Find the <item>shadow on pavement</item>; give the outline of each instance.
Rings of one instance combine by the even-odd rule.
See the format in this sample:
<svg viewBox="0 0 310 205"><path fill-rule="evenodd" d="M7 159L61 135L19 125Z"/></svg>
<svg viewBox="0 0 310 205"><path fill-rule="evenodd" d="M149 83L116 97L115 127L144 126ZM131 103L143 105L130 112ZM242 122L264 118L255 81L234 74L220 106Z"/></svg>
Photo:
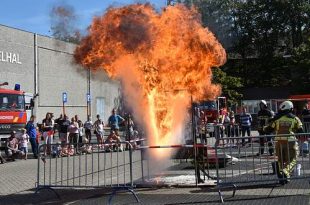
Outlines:
<svg viewBox="0 0 310 205"><path fill-rule="evenodd" d="M273 205L277 204L286 205L296 204L301 205L308 205L309 203L309 196L302 195L290 196L282 195L284 196L273 196L269 197L265 196L260 196L251 195L247 196L241 196L232 198L228 197L225 200L224 204L248 205L255 204ZM175 203L165 203L165 205L177 205L202 204L222 204L219 200L219 198L215 199L213 197L213 200L195 201L187 202L179 203L181 202Z"/></svg>
<svg viewBox="0 0 310 205"><path fill-rule="evenodd" d="M63 204L71 202L77 201L88 198L94 196L106 196L108 197L111 192L111 189L54 189L60 197L60 200L57 196L52 190L46 189L41 190L35 195L35 189L29 189L31 190L24 191L20 193L10 194L11 195L0 196L0 205L17 205L21 204L25 205L30 204L56 204Z"/></svg>

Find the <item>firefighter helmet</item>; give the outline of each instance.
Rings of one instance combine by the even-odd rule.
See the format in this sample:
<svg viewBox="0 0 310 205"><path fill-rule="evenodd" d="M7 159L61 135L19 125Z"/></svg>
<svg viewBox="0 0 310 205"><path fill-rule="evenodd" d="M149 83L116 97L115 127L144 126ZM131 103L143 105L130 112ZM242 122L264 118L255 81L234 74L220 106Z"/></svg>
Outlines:
<svg viewBox="0 0 310 205"><path fill-rule="evenodd" d="M281 103L279 108L281 108L279 109L283 111L286 110L292 110L293 108L293 103L290 101L285 101Z"/></svg>
<svg viewBox="0 0 310 205"><path fill-rule="evenodd" d="M262 105L267 108L267 102L265 100L261 100L260 103L260 105Z"/></svg>

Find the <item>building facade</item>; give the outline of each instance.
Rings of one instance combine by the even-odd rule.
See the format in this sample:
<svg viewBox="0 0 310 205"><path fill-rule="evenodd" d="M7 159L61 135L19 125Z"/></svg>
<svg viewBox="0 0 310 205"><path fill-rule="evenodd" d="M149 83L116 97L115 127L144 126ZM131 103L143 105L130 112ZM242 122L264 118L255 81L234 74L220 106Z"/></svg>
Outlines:
<svg viewBox="0 0 310 205"><path fill-rule="evenodd" d="M35 104L33 111L39 121L44 118L47 112L52 112L57 118L63 111L63 101L62 96L64 92L67 94L67 103L65 103L65 112L70 118L76 114L79 115L82 120L86 120L87 114L89 111L94 121L96 114L100 114L105 121L106 121L112 109L120 106L120 83L111 79L102 71L92 72L74 63L73 55L76 45L33 33L20 30L1 25L0 26L0 83L5 82L10 84L4 88L14 89L14 84L20 84L22 90L31 95L35 96L34 100ZM87 103L87 97L88 93L90 97L90 103Z"/></svg>

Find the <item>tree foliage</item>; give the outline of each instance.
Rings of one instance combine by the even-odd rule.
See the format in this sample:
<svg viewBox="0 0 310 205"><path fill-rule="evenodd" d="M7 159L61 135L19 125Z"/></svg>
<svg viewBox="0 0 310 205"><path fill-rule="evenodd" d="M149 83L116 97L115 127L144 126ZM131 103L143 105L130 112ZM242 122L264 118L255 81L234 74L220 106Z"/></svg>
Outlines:
<svg viewBox="0 0 310 205"><path fill-rule="evenodd" d="M228 76L236 76L241 78L241 83L246 87L269 87L290 86L293 93L309 92L309 69L308 65L309 57L309 42L308 38L310 33L310 3L306 0L182 0L182 2L189 6L196 6L202 17L203 23L211 29L222 43L228 52L229 58L227 64L222 67Z"/></svg>
<svg viewBox="0 0 310 205"><path fill-rule="evenodd" d="M295 89L295 92L301 94L309 94L310 90L310 39L309 37L307 41L303 43L293 51L293 54L291 67L293 75L292 76L292 84Z"/></svg>
<svg viewBox="0 0 310 205"><path fill-rule="evenodd" d="M221 84L222 86L222 95L226 97L227 97L227 102L229 107L235 104L239 101L242 96L239 92L238 94L238 89L242 87L242 83L240 78L236 77L228 76L225 72L220 69L215 68L212 70L213 76L213 82L217 84Z"/></svg>

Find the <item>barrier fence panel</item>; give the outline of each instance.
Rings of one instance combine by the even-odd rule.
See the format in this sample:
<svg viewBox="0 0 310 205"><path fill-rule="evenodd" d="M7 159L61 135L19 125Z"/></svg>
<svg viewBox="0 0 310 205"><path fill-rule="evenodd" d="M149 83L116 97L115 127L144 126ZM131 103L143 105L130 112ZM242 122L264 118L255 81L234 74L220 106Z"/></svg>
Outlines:
<svg viewBox="0 0 310 205"><path fill-rule="evenodd" d="M237 186L244 185L248 186L286 183L290 180L310 178L309 133L305 133L293 135L281 135L284 139L271 135L242 137L239 126L235 124L213 124L212 128L205 127L205 132L193 131L193 140L184 144L160 146L138 146L133 142L124 142L107 144L89 143L40 145L39 149L42 156L38 159L37 190L59 188L95 188L108 187L113 190L109 203L118 190L130 191L135 197L139 201L133 190L134 186L156 186L160 185L182 186L216 185L222 202L224 201L221 190L232 187L234 197ZM120 144L129 150L111 150L120 148ZM306 131L309 124L303 123ZM263 149L264 154L260 154Z"/></svg>
<svg viewBox="0 0 310 205"><path fill-rule="evenodd" d="M203 136L205 136L206 140L201 141L211 146L214 146L215 144L216 139L220 139L218 142L218 143L223 144L233 144L235 143L233 138L236 137L240 137L241 135L241 131L238 123L230 124L223 124L217 123L219 124L211 123L210 123L205 125L205 128L203 128ZM222 140L222 138L224 138L227 140Z"/></svg>
<svg viewBox="0 0 310 205"><path fill-rule="evenodd" d="M310 121L310 118L305 118L305 119L302 119L305 121L301 122L303 123L303 128L305 133L310 133L310 122L307 122L309 119ZM306 122L306 119L308 120Z"/></svg>
<svg viewBox="0 0 310 205"><path fill-rule="evenodd" d="M141 155L141 161L142 173L140 182L136 182L137 186L145 187L164 186L175 186L179 187L186 186L200 186L214 184L215 182L215 169L213 169L213 174L206 166L202 168L203 159L207 165L207 155L210 159L215 157L214 149L208 145L200 144L192 145L194 144L179 144L177 145L153 146L143 146L139 148ZM205 153L198 151L197 157L198 169L195 169L195 164L194 149L205 150Z"/></svg>
<svg viewBox="0 0 310 205"><path fill-rule="evenodd" d="M243 137L232 137L217 138L218 143L215 144L216 159L220 159L219 155L220 153L225 156L225 160L217 160L216 166L217 184L221 201L224 201L221 190L229 188L233 188L233 197L238 185L249 186L279 184L283 184L287 183L291 180L300 179L310 179L310 162L308 140L309 133L300 133L302 134L290 135L281 135L281 139L279 136L271 135ZM220 139L227 142L230 140L235 140L234 144L229 146L219 143ZM260 140L264 140L264 146L259 145ZM261 154L261 149L264 149L264 154ZM246 143L241 143L243 139Z"/></svg>
<svg viewBox="0 0 310 205"><path fill-rule="evenodd" d="M133 190L134 185L133 181L138 179L133 174L138 168L133 169L133 165L139 164L140 160L140 155L139 151L133 151L131 143L125 142L120 143L100 144L96 143L72 144L62 144L40 145L39 149L41 154L38 160L37 181L36 187L38 192L42 189L52 189L59 198L59 195L52 188L97 188L108 187L112 188L113 192L110 199L110 201L118 190L127 190L134 194L137 201L139 201ZM130 149L126 150L120 149L126 146Z"/></svg>
<svg viewBox="0 0 310 205"><path fill-rule="evenodd" d="M96 143L82 144L61 144L41 145L39 148L41 156L38 160L37 185L37 192L43 189L51 189L58 196L54 188L98 188L105 187L112 188L113 192L109 201L110 203L117 190L126 190L132 192L138 200L133 191L133 187L140 186L161 185L158 177L176 185L197 185L198 182L196 177L197 173L194 168L195 164L195 160L200 160L199 163L204 162L211 162L215 165L215 155L214 148L208 145L200 144L192 145L148 146L132 147L133 143L125 142L121 144L133 148L122 152L107 152L107 148L117 144L107 144L101 145ZM211 182L208 180L212 180L214 186L215 178L215 170L213 165L213 173L211 173L207 167L203 168L200 165L199 170L200 178L206 181L208 186ZM164 160L157 161L151 157L150 152L155 151L160 153L164 150L173 153L172 157ZM201 158L194 158L194 148L205 151ZM200 157L202 153L198 150ZM180 179L184 180L180 183Z"/></svg>

